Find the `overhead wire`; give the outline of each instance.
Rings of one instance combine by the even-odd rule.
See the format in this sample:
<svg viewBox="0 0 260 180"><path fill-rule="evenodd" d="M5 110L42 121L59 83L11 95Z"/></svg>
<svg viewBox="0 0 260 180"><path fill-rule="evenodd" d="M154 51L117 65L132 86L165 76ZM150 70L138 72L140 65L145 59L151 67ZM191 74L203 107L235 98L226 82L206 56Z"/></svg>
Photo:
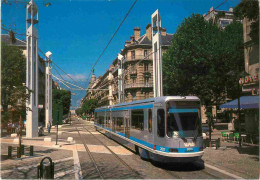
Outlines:
<svg viewBox="0 0 260 180"><path fill-rule="evenodd" d="M91 69L92 70L94 70L94 68L100 59L103 55L106 50L110 44L114 37L117 33L120 28L126 19L133 8L138 0L135 0L134 2L126 14L124 18L121 22L120 24L112 36L103 50L95 62ZM91 74L91 71L87 79L87 82L89 82Z"/></svg>

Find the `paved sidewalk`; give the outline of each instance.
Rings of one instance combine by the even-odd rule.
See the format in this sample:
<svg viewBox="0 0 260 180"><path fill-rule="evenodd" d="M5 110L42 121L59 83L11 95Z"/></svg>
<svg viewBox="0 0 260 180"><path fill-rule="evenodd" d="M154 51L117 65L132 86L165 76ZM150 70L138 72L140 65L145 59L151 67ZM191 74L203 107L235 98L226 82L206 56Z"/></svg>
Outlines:
<svg viewBox="0 0 260 180"><path fill-rule="evenodd" d="M60 149L54 149L50 147L34 146L34 156L30 157L31 156L22 156L22 158L16 158L14 155L12 159L7 159L7 153L8 145L12 145L9 143L1 143L1 179L36 179L37 177L37 166L44 157L51 157L55 164L55 178L63 178L74 179L75 175L73 167L74 162L73 157L72 151Z"/></svg>
<svg viewBox="0 0 260 180"><path fill-rule="evenodd" d="M234 142L221 141L221 146L219 149L209 148L204 149L204 154L202 158L202 159L206 163L214 166L218 168L226 171L246 179L259 179L259 147L258 145L244 144L240 149L238 143ZM213 133L213 139L217 139L221 136L219 131Z"/></svg>
<svg viewBox="0 0 260 180"><path fill-rule="evenodd" d="M30 157L28 152L25 151L25 155L20 158L16 158L16 154L14 152L12 158L10 159L7 158L8 152L8 146L10 145L17 148L17 143L14 143L14 138L12 138L8 135L0 139L1 145L1 179L37 179L37 166L44 157L51 157L54 162L55 166L55 172L54 177L55 179L59 178L72 179L79 178L80 172L82 171L78 167L78 151L84 151L83 145L68 142L67 139L59 137L58 142L60 146L55 146L56 142L55 143L56 132L53 128L51 133L46 136L42 136L34 138L22 138L22 144L26 146L34 145L34 156ZM47 137L52 137L52 141L50 143L43 140Z"/></svg>

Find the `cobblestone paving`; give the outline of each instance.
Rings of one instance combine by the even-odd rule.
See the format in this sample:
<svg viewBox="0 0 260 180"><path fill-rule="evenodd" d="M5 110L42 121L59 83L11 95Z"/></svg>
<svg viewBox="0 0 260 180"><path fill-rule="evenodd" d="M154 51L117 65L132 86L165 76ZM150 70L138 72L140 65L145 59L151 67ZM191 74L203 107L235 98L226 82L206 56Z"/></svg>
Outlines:
<svg viewBox="0 0 260 180"><path fill-rule="evenodd" d="M32 157L28 156L24 156L21 158L15 158L15 156L11 159L7 159L7 154L8 154L7 150L8 144L1 144L1 178L4 179L33 179L37 178L37 166L40 162L42 158L47 157L47 156L52 158L52 159L55 163L55 177L60 178L70 178L74 179L75 177L74 170L72 173L71 168L73 168L73 164L72 151L63 150L40 147L34 146L34 156ZM71 173L63 173L67 171Z"/></svg>
<svg viewBox="0 0 260 180"><path fill-rule="evenodd" d="M259 157L258 153L259 151L259 147L247 146L242 147L240 151L237 147L231 146L233 144L227 143L222 143L222 146L227 146L227 150L216 150L207 148L203 151L205 152L203 157L202 158L204 161L215 166L247 179L249 178L258 179L259 177Z"/></svg>

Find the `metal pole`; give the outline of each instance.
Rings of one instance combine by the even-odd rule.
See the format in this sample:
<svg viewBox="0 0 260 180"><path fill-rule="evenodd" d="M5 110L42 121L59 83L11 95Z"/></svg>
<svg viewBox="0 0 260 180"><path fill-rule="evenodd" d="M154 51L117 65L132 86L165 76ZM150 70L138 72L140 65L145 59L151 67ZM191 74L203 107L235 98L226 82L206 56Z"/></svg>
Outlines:
<svg viewBox="0 0 260 180"><path fill-rule="evenodd" d="M56 126L57 130L56 135L56 145L59 145L57 144L58 136L58 129L59 115L59 105L58 107L58 111L56 124L57 128ZM59 103L58 102L58 104L59 104Z"/></svg>
<svg viewBox="0 0 260 180"><path fill-rule="evenodd" d="M239 130L239 146L241 149L241 129L240 114L240 85L238 82L238 116Z"/></svg>

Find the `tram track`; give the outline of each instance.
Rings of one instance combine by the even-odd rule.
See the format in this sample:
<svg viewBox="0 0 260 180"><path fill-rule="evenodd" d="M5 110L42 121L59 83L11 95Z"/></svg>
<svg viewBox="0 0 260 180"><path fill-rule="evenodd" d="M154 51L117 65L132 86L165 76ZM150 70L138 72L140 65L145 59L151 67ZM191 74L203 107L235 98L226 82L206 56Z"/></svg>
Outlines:
<svg viewBox="0 0 260 180"><path fill-rule="evenodd" d="M221 179L222 176L221 175L215 175L215 173L209 172L208 171L205 167L202 168L203 165L202 164L198 162L193 164L194 166L195 170L187 171L186 170L182 171L183 170L170 169L159 166L154 166L152 162L151 166L159 168L160 170L169 176L173 179L185 179L193 177L197 177L209 179ZM143 175L139 173L130 166L122 159L116 154L99 138L94 134L90 131L92 131L96 129L90 126L88 127L92 129L88 129L85 127L80 128L81 132L83 130L89 134L109 151L117 160L131 171L135 173L139 178L143 176ZM143 166L150 169L151 168L150 165L149 165L145 163ZM106 137L110 139L107 135L99 131L97 131L101 134ZM133 158L137 160L138 155L134 154L134 156ZM101 173L103 175L100 179L104 179L104 175ZM87 149L86 144L85 143L84 145L87 151ZM98 165L94 162L97 168L98 168ZM79 134L80 134L79 130L77 129ZM200 169L196 170L198 167ZM220 173L216 171L217 174ZM93 159L94 159L92 155L91 155ZM114 142L118 143L117 141ZM85 142L86 141L82 140L83 141ZM91 152L88 153L91 154ZM101 169L103 168L101 167L100 167ZM187 175L188 173L188 177Z"/></svg>
<svg viewBox="0 0 260 180"><path fill-rule="evenodd" d="M102 144L116 159L122 164L126 167L136 175L139 177L140 177L140 174L134 169L130 166L115 153L103 142L98 138L90 131L86 128L84 126L83 129L84 129L90 134L97 140L98 140L98 142Z"/></svg>
<svg viewBox="0 0 260 180"><path fill-rule="evenodd" d="M182 177L176 174L176 173L172 171L168 171L162 168L160 168L161 170L171 176L172 178L177 179L182 179L184 178L180 178ZM130 149L122 145L124 147L131 151L134 153L134 156L135 154L135 160L136 158L140 159L140 156L136 154L135 153L136 152L134 152L133 151L133 150ZM120 144L116 141L110 138L105 134L99 131L98 132L100 133L104 136L112 140L118 144L120 145L122 144ZM150 162L150 165L148 166L153 166ZM146 164L145 164L146 166L148 165Z"/></svg>
<svg viewBox="0 0 260 180"><path fill-rule="evenodd" d="M90 158L92 163L93 163L93 165L95 168L98 174L101 179L104 179L104 176L97 165L97 164L89 149L86 144L84 139L82 137L77 127L76 126L76 130L77 130L81 140Z"/></svg>
<svg viewBox="0 0 260 180"><path fill-rule="evenodd" d="M170 170L167 170L161 167L159 167L162 171L166 173L175 179L187 179L182 177L183 176L178 175L178 172ZM212 177L212 179L221 179L220 177L216 176L213 174L208 172L204 169L200 170L199 172L203 173L208 176ZM110 138L107 135L99 131L98 131L99 133L108 138ZM115 141L112 138L112 140L117 143L119 142ZM89 133L90 131L85 128L83 129L86 129ZM105 144L101 142L104 146L106 146ZM136 157L139 157L139 155L136 155ZM199 164L196 164L196 166L199 166ZM128 149L128 148L124 146L124 147ZM96 137L95 137L95 138L99 139ZM108 147L107 148L110 150ZM119 145L121 145L120 143Z"/></svg>

